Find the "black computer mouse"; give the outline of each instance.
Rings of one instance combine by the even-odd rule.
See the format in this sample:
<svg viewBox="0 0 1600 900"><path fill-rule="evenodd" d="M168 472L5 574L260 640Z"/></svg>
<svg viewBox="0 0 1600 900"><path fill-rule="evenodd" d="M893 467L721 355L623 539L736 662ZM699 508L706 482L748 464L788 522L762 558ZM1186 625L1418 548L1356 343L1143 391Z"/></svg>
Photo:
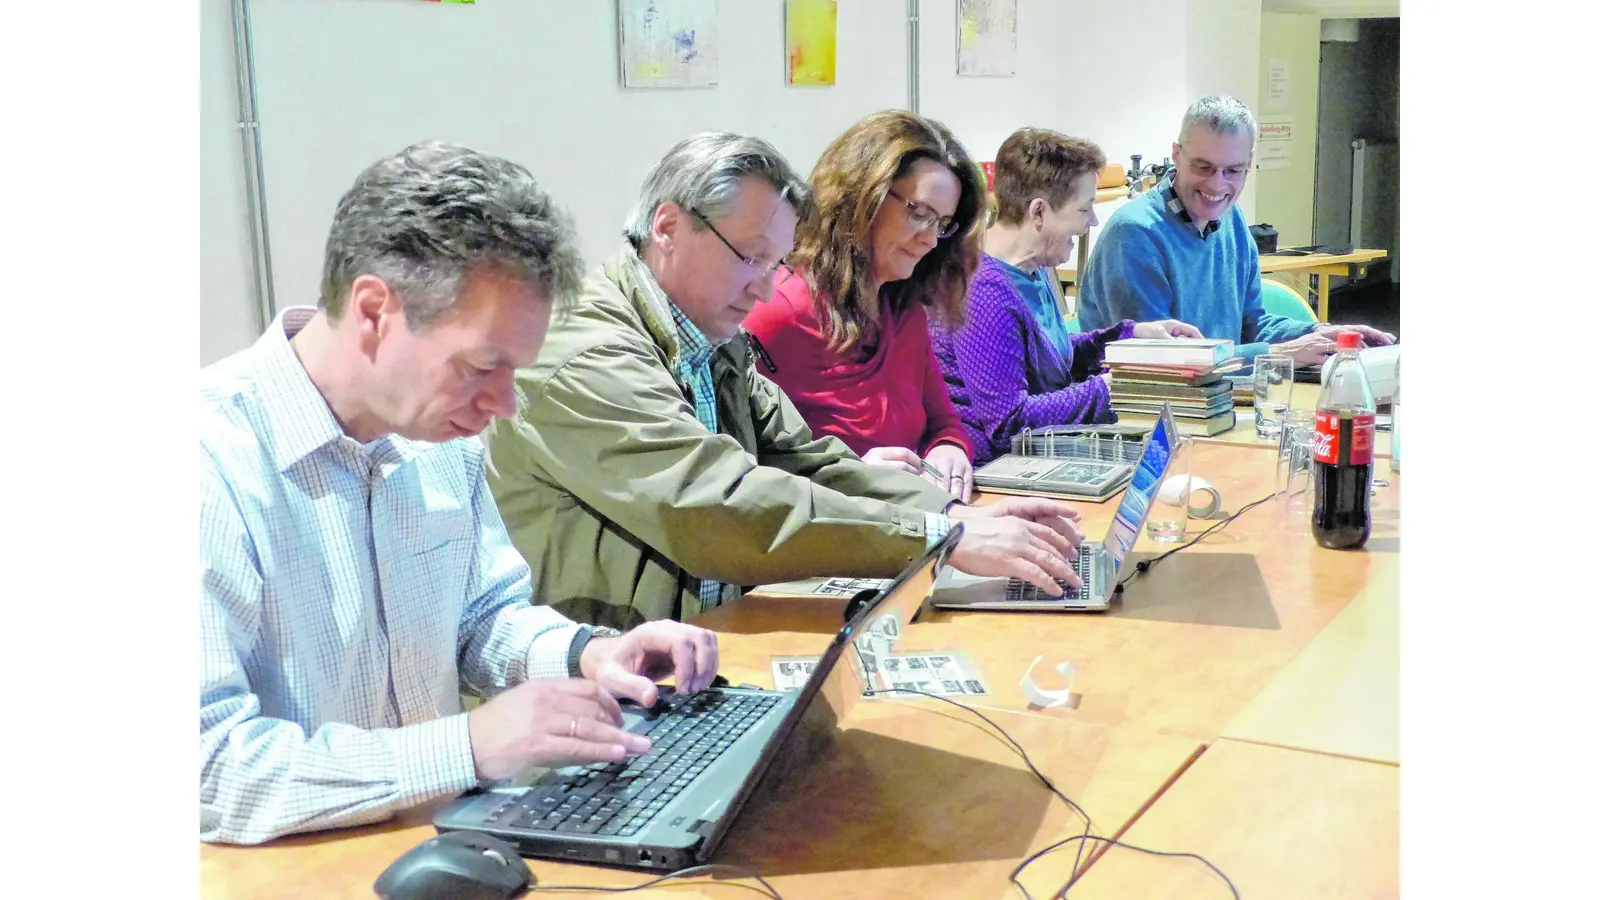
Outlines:
<svg viewBox="0 0 1600 900"><path fill-rule="evenodd" d="M512 845L496 837L473 832L456 831L441 834L409 850L386 869L374 883L374 890L382 900L507 900L523 892L533 880L530 870Z"/></svg>

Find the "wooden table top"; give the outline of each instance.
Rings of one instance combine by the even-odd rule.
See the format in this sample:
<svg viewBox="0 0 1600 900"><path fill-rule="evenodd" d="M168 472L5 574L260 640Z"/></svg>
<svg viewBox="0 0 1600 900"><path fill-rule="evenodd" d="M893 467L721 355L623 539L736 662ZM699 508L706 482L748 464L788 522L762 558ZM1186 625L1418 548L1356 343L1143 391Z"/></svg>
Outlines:
<svg viewBox="0 0 1600 900"><path fill-rule="evenodd" d="M1397 761L1395 640L1400 496L1397 474L1374 498L1374 533L1365 551L1322 551L1308 535L1287 534L1275 502L1266 503L1131 582L1111 611L1102 614L938 612L927 608L897 650L963 650L976 662L993 695L973 704L1001 723L1063 791L1086 807L1101 835L1132 825L1127 839L1158 849L1202 852L1229 873L1245 896L1390 897L1398 891L1398 767L1363 760ZM768 877L785 897L1015 897L1005 877L1021 858L1084 828L971 714L928 698L864 701L852 712L833 747L794 782L748 810L718 860L750 866ZM200 874L205 897L371 897L371 883L393 859L432 834L427 807L382 825L290 838L251 848L202 845ZM720 633L722 672L734 682L771 686L770 657L820 654L842 622L843 599L747 596L696 620ZM1100 857L1071 896L1227 896L1226 888L1197 863L1115 851ZM1223 443L1199 443L1194 468L1220 489L1227 512L1271 492L1275 456ZM1036 654L1049 666L1068 658L1077 668L1078 708L1035 709L1022 698L1017 681ZM541 884L633 885L649 879L644 873L531 861ZM1069 878L1076 846L1042 857L1022 877L1033 896L1048 896ZM728 897L735 885L706 882L640 892L659 897ZM1100 539L1116 507L1115 502L1077 505L1089 538ZM1134 560L1168 548L1141 538Z"/></svg>
<svg viewBox="0 0 1600 900"><path fill-rule="evenodd" d="M1399 764L1399 619L1398 560L1374 569L1368 587L1342 612L1222 731L1223 737L1393 764Z"/></svg>
<svg viewBox="0 0 1600 900"><path fill-rule="evenodd" d="M1357 248L1346 254L1317 253L1306 255L1263 255L1259 257L1260 270L1263 274L1279 272L1319 269L1327 267L1345 267L1363 264L1389 256L1386 250ZM1075 264L1063 264L1057 267L1058 278L1069 283L1075 282L1077 271Z"/></svg>
<svg viewBox="0 0 1600 900"><path fill-rule="evenodd" d="M1307 255L1263 255L1259 257L1261 273L1293 271L1319 268L1327 266L1341 266L1358 265L1388 257L1387 251L1380 249L1357 249L1344 254L1315 253Z"/></svg>
<svg viewBox="0 0 1600 900"><path fill-rule="evenodd" d="M1399 767L1325 755L1225 740L1213 744L1140 818L1122 839L1155 850L1198 853L1223 871L1244 898L1294 898L1298 900L1376 900L1399 897ZM1198 860L1154 857L1123 848L1110 848L1093 863L1069 896L1078 900L1101 898L1229 898L1228 886Z"/></svg>
<svg viewBox="0 0 1600 900"><path fill-rule="evenodd" d="M861 896L884 897L1012 897L1007 875L1026 855L1083 828L1081 819L1047 791L996 733L972 714L927 698L863 702L853 711L831 746L803 772L746 808L717 861L757 870L786 898ZM322 900L372 897L372 883L395 858L433 835L428 808L410 811L388 824L283 839L258 847L201 846L202 895L217 900L270 897ZM1198 741L992 711L989 715L1023 746L1038 769L1091 814L1100 828L1121 828L1202 750ZM541 884L628 886L650 881L651 873L532 860L528 863ZM727 898L733 887L706 880L638 892L639 896ZM1023 873L1024 883L1048 893L1069 877L1071 856Z"/></svg>
<svg viewBox="0 0 1600 900"><path fill-rule="evenodd" d="M1254 410L1252 406L1236 406L1236 425L1228 431L1212 436L1194 438L1199 442L1225 443L1254 448L1276 450L1277 438L1265 439L1258 437L1254 423ZM1314 411L1321 392L1321 384L1296 383L1291 393L1290 407L1297 410ZM1392 432L1388 430L1379 430L1376 435L1374 454L1378 458L1387 459L1391 456ZM1378 477L1386 477L1386 466L1382 466Z"/></svg>
<svg viewBox="0 0 1600 900"><path fill-rule="evenodd" d="M1396 476L1374 499L1374 533L1364 552L1319 549L1310 535L1287 535L1275 501L1256 507L1207 539L1165 560L1133 581L1108 613L1004 613L927 610L898 646L906 650L962 650L972 658L994 693L983 705L1029 712L1017 683L1034 656L1042 654L1041 672L1065 658L1075 663L1080 707L1033 711L1040 715L1212 740L1367 586L1373 571L1393 564L1399 548L1399 480ZM723 650L724 665L751 674L752 683L770 685L769 656L820 653L841 620L843 601L813 598L767 598L749 595L696 620L708 628L757 638ZM1271 493L1275 456L1217 444L1196 446L1194 470L1220 488L1226 512ZM1088 538L1101 539L1117 506L1115 502L1076 505ZM1137 561L1169 548L1142 537L1132 558ZM1190 522L1196 533L1209 523Z"/></svg>

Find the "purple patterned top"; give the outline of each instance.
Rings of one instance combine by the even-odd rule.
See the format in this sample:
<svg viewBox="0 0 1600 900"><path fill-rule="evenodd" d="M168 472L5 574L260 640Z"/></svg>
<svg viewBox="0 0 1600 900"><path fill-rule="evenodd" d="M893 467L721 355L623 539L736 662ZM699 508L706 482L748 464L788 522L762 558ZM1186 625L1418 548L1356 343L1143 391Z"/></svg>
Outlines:
<svg viewBox="0 0 1600 900"><path fill-rule="evenodd" d="M1037 324L1030 309L999 260L985 253L969 287L967 325L957 334L930 317L930 331L949 394L973 443L975 464L1010 451L1010 439L1024 427L1114 422L1108 388L1098 376L1106 343L1132 337L1133 322L1127 319L1104 329L1070 335L1070 352L1064 356Z"/></svg>

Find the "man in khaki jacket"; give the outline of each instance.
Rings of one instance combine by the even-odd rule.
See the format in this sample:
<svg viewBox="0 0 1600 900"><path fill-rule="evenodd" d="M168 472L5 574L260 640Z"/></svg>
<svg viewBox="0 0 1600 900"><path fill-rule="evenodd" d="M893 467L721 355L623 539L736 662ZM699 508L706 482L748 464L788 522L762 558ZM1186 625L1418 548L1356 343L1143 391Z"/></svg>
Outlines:
<svg viewBox="0 0 1600 900"><path fill-rule="evenodd" d="M588 278L582 298L552 326L537 363L517 371L519 414L497 422L482 435L490 455L488 480L514 543L537 574L534 598L582 621L622 628L661 618L686 618L738 596L743 587L816 576L891 577L961 520L966 530L950 562L970 574L1019 576L1059 595L1055 580L1077 584L1068 562L1080 538L1070 506L1018 497L987 507L966 507L918 476L866 465L836 438L815 438L783 392L752 367L753 345L740 326L755 303L769 299L777 265L792 248L798 215L811 200L809 187L768 143L728 133L705 133L680 142L648 175L627 230L627 244Z"/></svg>

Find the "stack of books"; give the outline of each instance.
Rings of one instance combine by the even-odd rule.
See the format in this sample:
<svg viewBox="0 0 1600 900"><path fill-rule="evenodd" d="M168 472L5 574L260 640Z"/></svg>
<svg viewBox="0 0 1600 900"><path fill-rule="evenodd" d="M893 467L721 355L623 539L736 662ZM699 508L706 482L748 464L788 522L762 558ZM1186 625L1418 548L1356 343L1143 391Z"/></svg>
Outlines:
<svg viewBox="0 0 1600 900"><path fill-rule="evenodd" d="M1236 425L1234 383L1228 376L1242 367L1244 361L1234 355L1234 342L1227 340L1196 339L1147 340L1133 339L1108 343L1104 359L1111 373L1110 396L1119 423L1154 426L1164 403L1169 403L1179 432L1190 436L1212 436L1232 429Z"/></svg>

